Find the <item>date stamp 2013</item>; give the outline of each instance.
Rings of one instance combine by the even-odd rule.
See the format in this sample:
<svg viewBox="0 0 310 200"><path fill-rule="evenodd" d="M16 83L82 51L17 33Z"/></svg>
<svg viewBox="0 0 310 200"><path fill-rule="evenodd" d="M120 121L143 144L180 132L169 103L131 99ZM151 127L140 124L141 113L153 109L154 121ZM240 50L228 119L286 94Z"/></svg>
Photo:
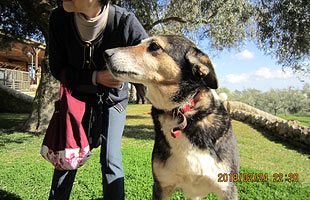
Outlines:
<svg viewBox="0 0 310 200"><path fill-rule="evenodd" d="M267 173L219 173L218 176L218 182L268 182L269 180L269 174ZM297 173L273 173L272 176L272 182L298 182L299 180L299 174Z"/></svg>

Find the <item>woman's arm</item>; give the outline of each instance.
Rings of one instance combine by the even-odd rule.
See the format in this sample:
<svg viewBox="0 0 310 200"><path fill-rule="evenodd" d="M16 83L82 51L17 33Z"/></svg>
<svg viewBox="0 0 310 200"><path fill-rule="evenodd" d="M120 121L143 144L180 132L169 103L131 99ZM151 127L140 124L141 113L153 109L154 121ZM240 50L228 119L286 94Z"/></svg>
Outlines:
<svg viewBox="0 0 310 200"><path fill-rule="evenodd" d="M124 27L123 34L125 43L127 46L131 46L139 44L142 40L148 37L148 36L145 30L141 24L133 13L131 13L126 17L126 21Z"/></svg>

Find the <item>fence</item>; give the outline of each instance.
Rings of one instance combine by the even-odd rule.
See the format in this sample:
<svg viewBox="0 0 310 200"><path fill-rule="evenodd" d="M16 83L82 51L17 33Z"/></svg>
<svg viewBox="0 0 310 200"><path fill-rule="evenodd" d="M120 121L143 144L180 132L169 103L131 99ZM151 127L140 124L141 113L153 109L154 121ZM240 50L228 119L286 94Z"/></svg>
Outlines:
<svg viewBox="0 0 310 200"><path fill-rule="evenodd" d="M30 90L31 78L30 80L29 72L16 70L0 68L0 84L9 87L18 91L26 92Z"/></svg>

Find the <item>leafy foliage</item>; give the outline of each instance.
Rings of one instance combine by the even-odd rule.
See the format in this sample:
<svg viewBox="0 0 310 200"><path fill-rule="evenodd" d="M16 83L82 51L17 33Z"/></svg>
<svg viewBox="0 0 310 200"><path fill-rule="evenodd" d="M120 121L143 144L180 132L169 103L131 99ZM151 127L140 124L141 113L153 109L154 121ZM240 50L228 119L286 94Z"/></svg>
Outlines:
<svg viewBox="0 0 310 200"><path fill-rule="evenodd" d="M309 72L310 4L305 0L286 0L282 1L278 0L218 0L214 1L204 0L191 0L187 1L171 0L111 0L111 2L122 6L134 12L150 35L159 34L179 34L186 35L197 41L204 39L208 39L212 48L219 49L230 48L242 45L245 40L249 38L256 40L266 53L273 55L284 66L291 67L296 71L305 73ZM55 6L61 4L61 0L39 0L31 1L15 0L11 1L7 0L0 1L0 31L16 38L33 38L42 41L47 39L47 19L46 17Z"/></svg>
<svg viewBox="0 0 310 200"><path fill-rule="evenodd" d="M254 89L246 89L242 91L231 91L226 88L222 88L217 92L225 92L228 96L228 100L234 100L243 102L257 108L276 115L279 114L295 114L299 113L308 114L310 113L310 88L309 84L305 84L303 89L296 89L291 87L286 89L272 89L268 91L264 92Z"/></svg>
<svg viewBox="0 0 310 200"><path fill-rule="evenodd" d="M290 67L297 71L305 73L310 73L310 62L309 58L310 54L310 6L309 1L305 0L260 0L257 6L257 35L265 52L275 56L279 60L277 61L287 67Z"/></svg>
<svg viewBox="0 0 310 200"><path fill-rule="evenodd" d="M13 1L9 0L4 0L0 2L0 29L2 34L5 35L9 35L10 37L7 37L0 41L3 42L11 41L13 39L27 38L31 38L42 41L44 40L42 33L39 29L39 28L36 24L32 22L31 18L29 16L30 13L25 12L18 2L14 0ZM7 40L8 38L12 39L11 40ZM1 36L0 39L2 38Z"/></svg>
<svg viewBox="0 0 310 200"><path fill-rule="evenodd" d="M173 34L186 35L197 41L201 39L208 38L212 47L215 48L220 49L233 47L241 44L248 35L250 35L250 26L252 22L251 18L254 10L251 4L246 0L239 0L235 1L231 0L219 0L215 1L199 0L182 1L176 0L162 0L164 1L150 0L140 1L138 0L126 1L111 1L133 11L137 16L150 35L157 34Z"/></svg>

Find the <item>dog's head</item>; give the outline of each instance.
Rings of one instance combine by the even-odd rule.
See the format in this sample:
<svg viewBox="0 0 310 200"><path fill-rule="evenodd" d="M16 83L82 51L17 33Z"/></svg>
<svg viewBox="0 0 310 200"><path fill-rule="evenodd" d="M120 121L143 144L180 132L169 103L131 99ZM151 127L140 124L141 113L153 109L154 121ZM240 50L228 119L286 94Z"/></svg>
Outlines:
<svg viewBox="0 0 310 200"><path fill-rule="evenodd" d="M105 51L105 58L108 68L115 77L120 80L144 84L148 89L147 96L154 106L160 109L170 110L176 107L196 91L196 89L201 87L215 89L218 87L217 79L214 69L208 56L201 51L189 40L183 37L177 36L158 36L146 39L136 46L111 49Z"/></svg>

